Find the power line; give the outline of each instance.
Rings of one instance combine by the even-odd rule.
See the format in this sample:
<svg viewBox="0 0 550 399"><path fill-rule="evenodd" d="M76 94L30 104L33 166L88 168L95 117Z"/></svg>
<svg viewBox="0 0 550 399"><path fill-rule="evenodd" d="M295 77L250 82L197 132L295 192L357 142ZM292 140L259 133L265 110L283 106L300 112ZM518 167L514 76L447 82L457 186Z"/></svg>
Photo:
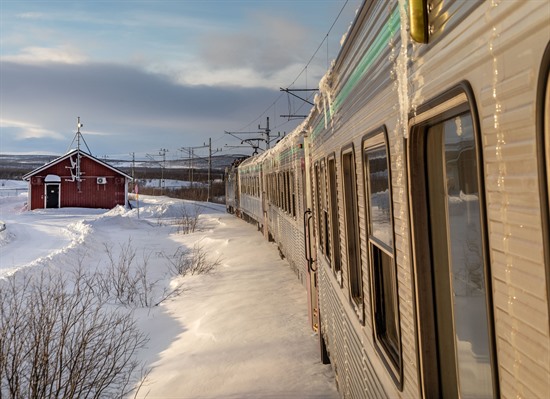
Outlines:
<svg viewBox="0 0 550 399"><path fill-rule="evenodd" d="M336 24L349 1L350 0L346 0L332 24L315 51L312 55L309 60L304 67L298 74L292 82L291 84L285 87L292 87L296 82L308 68L319 51L325 42L327 42L327 69L328 67L328 39L331 32ZM271 109L277 104L284 94L280 93L274 101L257 117L246 125L236 131L248 129L251 125L256 123L258 121ZM278 128L290 122L290 119L279 125L273 127ZM308 101L314 96L312 95L308 97ZM302 104L297 111L304 105Z"/></svg>

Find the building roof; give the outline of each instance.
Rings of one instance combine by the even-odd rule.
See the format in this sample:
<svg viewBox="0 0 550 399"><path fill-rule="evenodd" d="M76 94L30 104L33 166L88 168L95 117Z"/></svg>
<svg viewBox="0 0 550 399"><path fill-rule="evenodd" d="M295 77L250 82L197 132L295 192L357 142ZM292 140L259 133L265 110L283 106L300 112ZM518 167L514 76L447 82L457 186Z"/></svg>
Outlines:
<svg viewBox="0 0 550 399"><path fill-rule="evenodd" d="M28 181L31 177L60 162L78 153L106 167L114 172L123 176L131 180L132 177L118 169L104 162L81 150L77 149L73 149L64 155L59 157L48 163L30 172L23 176L23 180Z"/></svg>

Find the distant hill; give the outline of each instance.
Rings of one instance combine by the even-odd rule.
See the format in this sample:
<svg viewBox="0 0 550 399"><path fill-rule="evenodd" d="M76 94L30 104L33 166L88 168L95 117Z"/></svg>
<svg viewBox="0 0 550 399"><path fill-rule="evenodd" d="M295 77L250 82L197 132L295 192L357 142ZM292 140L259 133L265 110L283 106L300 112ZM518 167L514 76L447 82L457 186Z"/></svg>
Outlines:
<svg viewBox="0 0 550 399"><path fill-rule="evenodd" d="M57 158L60 155L18 155L0 154L0 178L7 179L19 179L27 173ZM208 170L208 158L202 158L172 160L168 158L164 166L166 170L187 170L191 168L195 170ZM212 155L212 170L219 174L237 158L242 158L243 155L234 154ZM98 157L113 166L128 173L132 168L132 161L130 160L104 158ZM135 165L136 170L148 169L152 172L161 170L161 165L158 161L146 160L136 160Z"/></svg>

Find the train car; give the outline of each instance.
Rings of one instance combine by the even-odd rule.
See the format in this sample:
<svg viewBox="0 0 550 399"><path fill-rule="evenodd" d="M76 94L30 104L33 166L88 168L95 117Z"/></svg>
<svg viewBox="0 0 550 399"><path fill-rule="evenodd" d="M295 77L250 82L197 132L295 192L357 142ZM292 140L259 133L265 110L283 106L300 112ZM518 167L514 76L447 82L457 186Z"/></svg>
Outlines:
<svg viewBox="0 0 550 399"><path fill-rule="evenodd" d="M334 368L342 398L423 398L547 397L550 392L550 348L548 286L548 157L550 8L547 1L440 1L412 1L406 2L365 1L335 63L322 82L323 97L310 122L308 137L313 194L308 205L314 209L316 258L321 319L321 335Z"/></svg>
<svg viewBox="0 0 550 399"><path fill-rule="evenodd" d="M226 210L228 213L237 214L237 216L240 209L240 193L238 181L239 169L238 167L242 161L246 159L245 157L241 157L234 160L230 166L226 167L224 175L225 185L225 196Z"/></svg>
<svg viewBox="0 0 550 399"><path fill-rule="evenodd" d="M266 228L269 239L276 242L281 253L288 261L300 280L304 283L308 274L304 257L304 232L302 218L304 211L305 194L304 190L305 170L303 143L303 131L297 129L282 139L275 148L270 149L262 159L266 198L266 214L267 219Z"/></svg>
<svg viewBox="0 0 550 399"><path fill-rule="evenodd" d="M257 156L251 157L245 160L239 165L237 177L238 187L240 217L249 222L257 224L259 230L263 230L265 224L264 213L264 200L263 179L261 159L263 158L263 154Z"/></svg>
<svg viewBox="0 0 550 399"><path fill-rule="evenodd" d="M239 208L238 186L237 182L238 176L238 167L232 166L226 168L224 173L225 187L225 197L226 209L227 213L234 214Z"/></svg>
<svg viewBox="0 0 550 399"><path fill-rule="evenodd" d="M307 120L292 134L303 147L293 156L284 155L296 146L285 142L240 166L241 182L260 185L254 200L241 201L241 208L263 228L264 233L286 250L289 232L304 238L304 260L312 326L319 331L322 359L331 363L342 398L542 398L550 395L550 235L549 231L550 135L550 9L547 1L366 0L360 8L338 56L320 84L320 94ZM299 212L303 212L303 226L298 225Z"/></svg>
<svg viewBox="0 0 550 399"><path fill-rule="evenodd" d="M235 192L240 193L241 199L237 212L241 217L249 222L257 224L267 239L276 243L281 257L285 258L307 291L311 309L309 313L311 326L313 330L317 331L319 326L318 311L318 294L316 288L315 275L311 273L312 264L306 258L304 219L306 191L307 187L305 183L306 174L304 150L304 130L299 127L290 134L281 139L274 148L268 149L263 153L252 157L242 162L234 173L238 175L239 188ZM313 250L309 249L308 254Z"/></svg>

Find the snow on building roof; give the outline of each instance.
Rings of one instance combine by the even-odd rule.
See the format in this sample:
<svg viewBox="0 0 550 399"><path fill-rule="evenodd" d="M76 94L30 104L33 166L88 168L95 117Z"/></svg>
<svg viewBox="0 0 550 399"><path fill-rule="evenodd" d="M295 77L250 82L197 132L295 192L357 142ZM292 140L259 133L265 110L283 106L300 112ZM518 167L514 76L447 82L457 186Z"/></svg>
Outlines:
<svg viewBox="0 0 550 399"><path fill-rule="evenodd" d="M22 179L28 181L32 176L41 172L53 165L54 165L72 156L77 153L90 159L110 169L116 173L121 175L131 180L132 177L118 169L95 157L81 150L73 149L65 154L42 166L24 175Z"/></svg>

